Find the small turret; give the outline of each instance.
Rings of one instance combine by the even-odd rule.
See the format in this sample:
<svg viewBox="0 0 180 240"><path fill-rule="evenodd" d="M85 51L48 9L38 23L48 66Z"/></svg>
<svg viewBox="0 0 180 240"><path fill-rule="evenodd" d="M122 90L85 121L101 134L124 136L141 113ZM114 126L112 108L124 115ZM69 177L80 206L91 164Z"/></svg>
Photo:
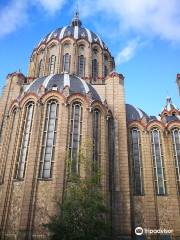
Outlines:
<svg viewBox="0 0 180 240"><path fill-rule="evenodd" d="M170 111L175 109L176 111L177 107L172 103L172 101L171 97L168 96L166 99L166 104L164 108L165 110Z"/></svg>
<svg viewBox="0 0 180 240"><path fill-rule="evenodd" d="M178 107L174 104L173 103L171 97L168 96L166 99L166 104L163 109L160 115L161 118L168 116L177 116L179 115L179 111Z"/></svg>

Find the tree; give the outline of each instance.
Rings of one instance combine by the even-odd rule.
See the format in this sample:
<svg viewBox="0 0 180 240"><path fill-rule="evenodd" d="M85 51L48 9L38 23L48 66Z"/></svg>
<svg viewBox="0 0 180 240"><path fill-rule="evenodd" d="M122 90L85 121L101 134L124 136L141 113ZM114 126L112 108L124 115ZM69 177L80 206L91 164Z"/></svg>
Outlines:
<svg viewBox="0 0 180 240"><path fill-rule="evenodd" d="M96 169L95 171L95 164L89 164L84 158L86 173L86 177L82 178L78 176L70 176L68 180L67 185L62 203L58 200L58 211L56 215L50 218L49 223L45 225L48 229L50 233L49 239L53 240L107 240L111 239L111 226L108 215L109 213L108 209L106 206L100 186L99 182L100 176L100 172Z"/></svg>

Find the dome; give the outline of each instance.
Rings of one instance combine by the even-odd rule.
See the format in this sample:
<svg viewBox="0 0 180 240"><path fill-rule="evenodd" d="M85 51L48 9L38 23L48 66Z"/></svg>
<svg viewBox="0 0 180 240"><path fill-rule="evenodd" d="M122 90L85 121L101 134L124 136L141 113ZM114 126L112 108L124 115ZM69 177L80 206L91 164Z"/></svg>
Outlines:
<svg viewBox="0 0 180 240"><path fill-rule="evenodd" d="M56 29L53 31L47 34L39 43L37 47L38 48L39 48L41 44L46 44L53 39L60 41L67 37L68 37L72 38L76 40L83 39L87 40L90 43L96 43L100 45L103 49L108 49L105 44L99 36L95 33L88 29L84 27L82 27L82 23L80 20L78 15L76 14L71 23L71 25Z"/></svg>
<svg viewBox="0 0 180 240"><path fill-rule="evenodd" d="M105 44L99 36L85 27L83 27L78 15L77 13L70 24L71 25L59 28L51 32L44 37L33 51L30 60L28 77L35 79L46 76L52 74L60 74L66 72L72 75L76 75L88 82L99 84L104 84L104 80L109 74L114 69L115 65L114 59Z"/></svg>
<svg viewBox="0 0 180 240"><path fill-rule="evenodd" d="M44 91L47 92L52 90L56 90L62 93L65 87L69 87L69 94L77 94L88 95L92 101L93 101L97 100L102 102L101 98L97 92L92 86L82 79L77 76L68 74L69 73L65 73L61 74L56 74L43 77L35 79L33 82L24 89L24 94L31 93L36 93L34 94L40 95L42 87L43 87Z"/></svg>
<svg viewBox="0 0 180 240"><path fill-rule="evenodd" d="M145 112L138 108L132 105L128 104L126 104L126 117L128 122L138 120L140 120L145 117L147 119L149 119L149 117Z"/></svg>

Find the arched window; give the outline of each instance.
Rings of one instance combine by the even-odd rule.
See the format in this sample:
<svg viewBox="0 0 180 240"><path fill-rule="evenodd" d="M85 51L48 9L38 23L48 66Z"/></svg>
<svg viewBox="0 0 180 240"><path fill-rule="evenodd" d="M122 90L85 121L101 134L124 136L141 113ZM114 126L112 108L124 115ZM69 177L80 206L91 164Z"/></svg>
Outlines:
<svg viewBox="0 0 180 240"><path fill-rule="evenodd" d="M108 74L108 58L105 54L104 59L104 76L105 78Z"/></svg>
<svg viewBox="0 0 180 240"><path fill-rule="evenodd" d="M131 131L131 150L132 156L133 174L133 182L134 186L133 187L135 196L136 195L141 195L144 193L143 184L143 173L142 162L141 149L140 132L138 128L132 128Z"/></svg>
<svg viewBox="0 0 180 240"><path fill-rule="evenodd" d="M22 129L23 129L21 137L20 146L19 150L18 159L16 165L15 178L19 179L23 179L25 174L27 158L29 146L30 137L31 133L32 121L33 119L34 105L31 101L31 103L27 104L25 108L25 112L23 122Z"/></svg>
<svg viewBox="0 0 180 240"><path fill-rule="evenodd" d="M99 166L99 162L100 148L100 111L98 109L94 109L93 112L93 127L92 125L93 129L93 154L94 168L96 171Z"/></svg>
<svg viewBox="0 0 180 240"><path fill-rule="evenodd" d="M79 172L79 153L81 141L82 133L82 108L81 103L77 102L75 102L72 104L71 111L71 118L70 137L70 143L69 148L70 152L71 168L70 170L72 174L78 174Z"/></svg>
<svg viewBox="0 0 180 240"><path fill-rule="evenodd" d="M80 77L84 77L85 67L85 59L83 55L80 55L78 59L78 74Z"/></svg>
<svg viewBox="0 0 180 240"><path fill-rule="evenodd" d="M98 76L98 51L95 47L95 49L93 49L92 58L93 56L92 65L92 77L94 81L96 81Z"/></svg>
<svg viewBox="0 0 180 240"><path fill-rule="evenodd" d="M166 182L165 178L164 161L162 147L161 140L161 136L160 132L157 128L153 128L151 132L151 139L152 149L152 153L154 168L155 184L156 190L156 194L159 195L165 195L166 193Z"/></svg>
<svg viewBox="0 0 180 240"><path fill-rule="evenodd" d="M176 176L177 180L178 192L180 195L180 129L176 128L172 130L173 145L174 153L175 162L176 170Z"/></svg>
<svg viewBox="0 0 180 240"><path fill-rule="evenodd" d="M57 116L58 112L58 104L56 101L52 100L47 103L46 115L44 125L43 139L42 146L41 156L39 172L39 178L51 178L52 176L52 172L54 161L54 154L56 139Z"/></svg>
<svg viewBox="0 0 180 240"><path fill-rule="evenodd" d="M98 76L98 64L97 59L93 59L92 62L92 77L94 81L96 81Z"/></svg>
<svg viewBox="0 0 180 240"><path fill-rule="evenodd" d="M52 55L49 60L49 74L53 74L55 70L56 58L56 56L54 55Z"/></svg>
<svg viewBox="0 0 180 240"><path fill-rule="evenodd" d="M63 57L63 71L65 72L69 72L70 68L70 56L67 52Z"/></svg>
<svg viewBox="0 0 180 240"><path fill-rule="evenodd" d="M17 108L14 108L10 115L10 123L8 128L10 132L9 136L7 140L7 146L5 150L1 160L2 160L2 164L1 169L3 171L0 171L0 183L1 185L4 181L5 174L7 161L9 153L10 153L9 148L12 142L12 139L16 132L17 128ZM4 159L3 157L4 155Z"/></svg>
<svg viewBox="0 0 180 240"><path fill-rule="evenodd" d="M42 76L43 64L43 60L41 59L38 66L38 77L41 77Z"/></svg>
<svg viewBox="0 0 180 240"><path fill-rule="evenodd" d="M105 64L104 69L104 76L105 78L108 74L108 68Z"/></svg>
<svg viewBox="0 0 180 240"><path fill-rule="evenodd" d="M115 145L115 140L114 142L115 136L114 126L114 122L113 118L109 118L108 121L108 147L109 163L109 188L111 192L113 191L114 185L114 169L115 171L114 166L115 168L114 161ZM111 207L112 205L112 194L110 195Z"/></svg>
<svg viewBox="0 0 180 240"><path fill-rule="evenodd" d="M84 55L84 51L85 47L82 43L79 47L79 56L82 55Z"/></svg>

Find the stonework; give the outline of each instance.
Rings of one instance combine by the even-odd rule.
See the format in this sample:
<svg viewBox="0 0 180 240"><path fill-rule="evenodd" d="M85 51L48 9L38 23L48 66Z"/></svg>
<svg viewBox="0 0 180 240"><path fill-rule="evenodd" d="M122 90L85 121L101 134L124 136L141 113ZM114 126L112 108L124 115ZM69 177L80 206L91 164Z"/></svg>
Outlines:
<svg viewBox="0 0 180 240"><path fill-rule="evenodd" d="M101 185L109 206L112 210L112 223L116 239L135 239L134 229L139 226L149 229L174 229L170 237L175 240L180 234L180 183L178 179L180 170L178 147L180 143L180 112L169 97L163 110L158 118L150 116L140 109L125 103L124 90L124 76L113 71L114 60L105 44L98 38L91 39L81 26L81 21L76 17L72 22L71 31L63 36L60 31L58 36L53 33L46 38L34 49L30 60L28 78L18 72L9 74L0 101L0 239L26 240L31 239L47 239L48 232L42 225L48 221L48 216L56 214L56 199L62 200L67 181L67 172L77 171L81 177L85 177L85 172L82 164L78 162L77 152L82 146L87 154L86 145L93 146L92 154L97 160L102 172ZM96 123L93 115L95 109L100 120ZM75 25L81 34L77 37L73 29ZM98 124L98 132L94 135L94 124ZM145 239L160 239L156 236L149 236ZM84 57L85 61L80 63L80 56ZM72 166L74 160L76 164L74 169ZM69 57L64 61L66 53ZM95 152L96 143L99 146ZM109 129L110 121L113 125ZM179 85L179 76L176 81ZM68 162L70 161L70 171Z"/></svg>

